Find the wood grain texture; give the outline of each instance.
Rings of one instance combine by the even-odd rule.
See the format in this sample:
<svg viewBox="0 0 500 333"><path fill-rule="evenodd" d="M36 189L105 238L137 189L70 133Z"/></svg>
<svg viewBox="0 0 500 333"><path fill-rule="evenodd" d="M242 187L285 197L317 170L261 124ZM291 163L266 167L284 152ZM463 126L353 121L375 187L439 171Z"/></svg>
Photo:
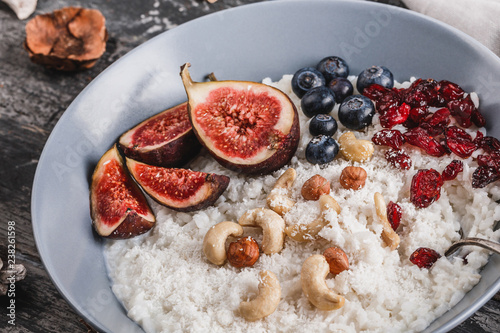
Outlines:
<svg viewBox="0 0 500 333"><path fill-rule="evenodd" d="M51 131L68 106L87 84L112 63L134 48L158 34L190 20L220 10L259 1L243 0L220 0L213 4L200 0L114 0L85 2L64 0L39 1L35 15L45 13L67 6L82 6L99 9L106 17L109 36L106 52L93 69L76 73L62 73L45 69L30 62L22 46L25 36L24 27L27 21L19 21L6 4L0 1L0 209L3 213L0 219L0 257L6 258L7 221L15 221L16 235L16 261L25 265L28 271L26 279L16 284L16 326L7 325L6 309L10 298L0 296L0 332L36 332L87 332L88 328L55 288L43 266L35 245L31 223L30 204L33 179L40 154ZM452 332L482 332L495 333L500 331L500 295L497 295L469 319ZM380 2L403 6L399 0L385 0Z"/></svg>

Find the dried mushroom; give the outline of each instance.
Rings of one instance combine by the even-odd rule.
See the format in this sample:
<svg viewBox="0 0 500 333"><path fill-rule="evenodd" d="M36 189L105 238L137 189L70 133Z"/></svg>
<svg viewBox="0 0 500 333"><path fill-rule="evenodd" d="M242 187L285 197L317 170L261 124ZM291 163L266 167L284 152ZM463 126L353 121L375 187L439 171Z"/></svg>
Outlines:
<svg viewBox="0 0 500 333"><path fill-rule="evenodd" d="M26 25L26 39L24 45L29 54L31 60L35 63L59 70L70 71L91 68L105 51L108 36L105 25L105 19L99 10L74 7L66 7L48 14L39 15L30 20Z"/></svg>

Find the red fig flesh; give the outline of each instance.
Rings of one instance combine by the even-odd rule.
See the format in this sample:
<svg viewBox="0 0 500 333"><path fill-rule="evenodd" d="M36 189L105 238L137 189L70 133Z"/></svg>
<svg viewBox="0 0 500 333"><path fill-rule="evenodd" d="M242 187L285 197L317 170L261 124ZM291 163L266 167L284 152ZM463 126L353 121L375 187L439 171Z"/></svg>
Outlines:
<svg viewBox="0 0 500 333"><path fill-rule="evenodd" d="M181 75L188 98L188 106L189 116L195 133L199 140L219 163L229 169L240 172L251 174L265 174L276 170L288 163L293 156L299 143L300 131L297 111L293 103L287 95L278 89L260 83L244 81L225 81L193 82L188 71L189 63L181 66Z"/></svg>
<svg viewBox="0 0 500 333"><path fill-rule="evenodd" d="M152 228L155 222L155 218L150 208L144 195L137 185L124 168L123 161L115 145L103 155L99 161L93 173L90 191L90 206L92 222L97 233L104 237L121 239L130 238L146 232Z"/></svg>
<svg viewBox="0 0 500 333"><path fill-rule="evenodd" d="M126 132L120 137L119 142L120 147L126 156L148 164L165 167L179 167L186 163L200 151L201 146L192 130L187 109L187 103L182 103L147 119Z"/></svg>
<svg viewBox="0 0 500 333"><path fill-rule="evenodd" d="M143 189L147 193L154 199L161 204L174 210L186 212L202 209L212 205L226 189L229 183L229 177L210 173L192 171L187 169L165 168L149 165L127 158L127 166L130 172L137 182Z"/></svg>

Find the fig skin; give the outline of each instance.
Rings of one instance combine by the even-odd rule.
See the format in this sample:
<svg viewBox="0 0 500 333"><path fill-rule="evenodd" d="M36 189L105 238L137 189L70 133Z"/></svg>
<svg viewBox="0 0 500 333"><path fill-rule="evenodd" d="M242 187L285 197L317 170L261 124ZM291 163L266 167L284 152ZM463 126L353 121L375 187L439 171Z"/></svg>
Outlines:
<svg viewBox="0 0 500 333"><path fill-rule="evenodd" d="M185 169L173 168L165 168L149 165L126 157L126 164L130 173L140 187L153 199L160 204L173 210L181 212L189 212L203 209L214 204L217 199L221 196L228 186L230 179L229 177L212 173L197 172ZM154 175L162 173L167 175L177 171L183 174L183 178L190 179L190 175L199 176L203 176L203 184L200 188L195 189L195 193L186 198L169 198L168 195L171 195L174 190L170 191L165 190L165 197L160 193L144 182L150 179L146 173L147 168ZM162 184L162 180L167 178L161 178L154 180L155 184ZM183 191L182 186L175 186L175 190ZM166 182L168 187L176 184ZM189 186L192 190L195 184ZM136 170L142 167L141 171Z"/></svg>
<svg viewBox="0 0 500 333"><path fill-rule="evenodd" d="M248 81L227 81L193 82L187 68L191 65L187 63L181 66L181 75L188 98L188 110L193 130L199 140L217 162L226 168L237 172L254 175L268 174L279 169L288 163L294 155L299 144L300 132L299 118L295 105L287 95L278 89L264 84ZM266 98L270 100L279 101L281 107L280 112L281 117L272 128L266 128L268 135L268 142L265 146L267 150L261 148L265 145L256 143L253 147L259 154L246 158L238 157L234 158L227 152L218 147L215 142L221 137L203 129L195 114L196 107L205 102L202 96L208 96L211 90L221 89L221 87L231 89L236 92L252 90L258 98ZM248 147L250 142L255 142L255 140L248 140L245 142ZM223 136L223 130L220 135Z"/></svg>
<svg viewBox="0 0 500 333"><path fill-rule="evenodd" d="M123 158L115 145L103 155L95 167L90 188L90 213L94 229L100 236L112 239L125 239L135 237L148 231L154 226L156 219L143 193L128 173L124 165ZM117 162L121 178L117 180L113 180L112 185L117 186L125 191L128 191L128 195L136 200L136 203L143 212L142 214L137 211L136 207L126 207L113 226L109 226L105 219L105 211L109 209L116 208L112 205L106 205L109 201L109 197L105 198L99 196L104 194L99 192L100 183L104 180L105 174L109 174L106 169L107 165L111 162ZM123 195L116 194L121 205L123 205Z"/></svg>
<svg viewBox="0 0 500 333"><path fill-rule="evenodd" d="M164 116L185 111L187 118L187 101L161 112L143 121L121 135L118 141L119 147L127 157L140 161L147 164L163 167L180 167L184 165L188 162L200 152L202 146L196 137L190 125L173 138L167 141L153 145L139 147L138 145L132 142L134 134L142 129L146 126L156 122L160 123Z"/></svg>
<svg viewBox="0 0 500 333"><path fill-rule="evenodd" d="M149 221L138 214L134 211L130 211L127 215L123 222L119 224L117 228L113 232L107 236L101 235L102 236L111 239L126 239L134 237L142 234L147 232L154 226L154 222Z"/></svg>

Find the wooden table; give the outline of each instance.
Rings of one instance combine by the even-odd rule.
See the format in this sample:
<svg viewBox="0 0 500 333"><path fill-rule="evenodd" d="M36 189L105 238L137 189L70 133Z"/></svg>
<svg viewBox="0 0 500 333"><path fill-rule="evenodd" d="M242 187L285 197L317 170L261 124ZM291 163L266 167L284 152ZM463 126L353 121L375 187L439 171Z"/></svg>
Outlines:
<svg viewBox="0 0 500 333"><path fill-rule="evenodd" d="M200 0L107 0L94 2L81 2L81 6L99 9L106 17L109 36L106 52L93 69L75 73L62 73L45 69L30 62L22 45L25 37L24 26L28 20L20 21L4 3L0 2L0 173L0 210L2 214L0 221L0 255L4 260L7 255L7 228L9 221L14 221L16 230L16 261L24 265L28 272L26 279L16 284L16 326L7 325L6 309L10 298L0 296L0 331L19 332L85 332L89 329L54 287L42 264L34 242L30 211L30 198L33 179L39 156L51 131L60 117L72 101L86 85L108 66L130 50L160 33L195 18L220 10L258 1L252 0L220 0L213 4ZM498 294L453 332L500 332L500 295ZM67 6L76 5L80 2L65 0L39 1L36 14L46 13ZM381 2L402 6L399 0L389 0Z"/></svg>

